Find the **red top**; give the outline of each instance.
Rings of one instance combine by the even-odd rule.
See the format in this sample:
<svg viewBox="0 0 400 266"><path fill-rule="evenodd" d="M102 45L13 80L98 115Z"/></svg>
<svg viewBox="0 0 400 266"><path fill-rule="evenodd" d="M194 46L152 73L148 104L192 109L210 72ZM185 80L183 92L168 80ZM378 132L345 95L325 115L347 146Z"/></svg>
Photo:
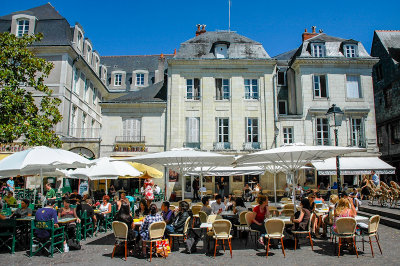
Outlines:
<svg viewBox="0 0 400 266"><path fill-rule="evenodd" d="M265 206L264 210L260 209L260 205L257 205L253 210L256 214L255 220L258 222L263 224L266 216L268 213L268 206Z"/></svg>

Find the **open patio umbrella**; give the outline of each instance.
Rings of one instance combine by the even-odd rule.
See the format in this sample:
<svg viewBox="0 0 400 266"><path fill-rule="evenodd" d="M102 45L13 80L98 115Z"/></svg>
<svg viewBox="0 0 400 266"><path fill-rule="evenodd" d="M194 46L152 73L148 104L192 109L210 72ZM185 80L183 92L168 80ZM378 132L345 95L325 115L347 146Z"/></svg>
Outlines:
<svg viewBox="0 0 400 266"><path fill-rule="evenodd" d="M159 164L172 169L179 172L180 176L182 180L182 199L184 199L184 175L189 173L193 169L199 168L203 172L208 171L214 167L231 165L234 161L234 157L230 155L223 155L216 153L197 151L192 149L186 148L182 148L178 149L173 149L169 151L144 155L142 156L124 158L119 160L130 161L142 163L148 165Z"/></svg>
<svg viewBox="0 0 400 266"><path fill-rule="evenodd" d="M57 169L62 169L83 167L92 163L84 157L72 152L60 149L51 148L43 146L38 146L26 150L15 153L0 161L0 176L32 175L39 174L42 181L43 178L42 172L46 172L54 171ZM41 191L43 194L43 185L41 185Z"/></svg>
<svg viewBox="0 0 400 266"><path fill-rule="evenodd" d="M367 149L349 147L331 146L308 146L302 143L297 143L295 144L290 144L277 148L244 155L236 160L235 164L239 166L256 163L260 165L264 165L273 164L279 166L289 174L293 176L297 170L314 160L322 160L341 155L356 152L361 152ZM295 199L295 192L294 188L292 192L293 198L293 204Z"/></svg>

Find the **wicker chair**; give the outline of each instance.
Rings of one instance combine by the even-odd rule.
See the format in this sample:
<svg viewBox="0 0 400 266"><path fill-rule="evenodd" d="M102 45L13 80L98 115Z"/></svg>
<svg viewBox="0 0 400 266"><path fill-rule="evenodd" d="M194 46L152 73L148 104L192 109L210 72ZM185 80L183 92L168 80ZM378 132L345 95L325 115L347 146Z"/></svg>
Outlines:
<svg viewBox="0 0 400 266"><path fill-rule="evenodd" d="M293 231L294 236L295 240L295 250L297 249L298 237L298 235L303 234L308 235L307 238L309 238L312 249L313 251L313 244L311 236L311 226L312 222L313 214L311 214L310 217L308 224L308 226L307 230L303 231Z"/></svg>
<svg viewBox="0 0 400 266"><path fill-rule="evenodd" d="M149 242L150 244L150 263L152 259L153 249L153 248L156 249L156 242L162 240L163 238L166 226L166 223L162 221L163 222L155 222L150 225L149 230L149 238L151 239L143 241L143 245L146 246ZM164 257L165 259L167 256L167 255L165 247L163 247ZM154 242L154 246L153 244Z"/></svg>
<svg viewBox="0 0 400 266"><path fill-rule="evenodd" d="M285 254L283 240L284 235L283 232L285 227L285 223L283 220L277 219L268 219L265 224L266 232L265 238L269 239L268 240L266 244L266 257L268 257L270 244L270 239L280 239L281 242L282 252L285 258Z"/></svg>
<svg viewBox="0 0 400 266"><path fill-rule="evenodd" d="M213 237L215 241L214 252L214 258L215 258L219 240L222 240L222 244L225 252L225 240L227 240L229 246L231 258L232 258L232 248L231 244L232 236L230 233L232 226L231 222L228 220L221 219L223 220L216 220L213 224Z"/></svg>
<svg viewBox="0 0 400 266"><path fill-rule="evenodd" d="M199 218L201 223L207 223L207 214L205 212L201 211L199 211Z"/></svg>
<svg viewBox="0 0 400 266"><path fill-rule="evenodd" d="M268 209L269 213L270 213L274 216L278 216L279 213L277 208L274 206L268 206Z"/></svg>
<svg viewBox="0 0 400 266"><path fill-rule="evenodd" d="M252 237L252 234L250 233L254 233L255 234L254 239L255 237L254 243L255 241L255 245L257 248L257 238L260 232L256 230L252 229L251 230L251 225L253 217L253 212L248 212L245 214L245 218L248 230L247 228L247 230L249 233L250 237ZM247 246L248 238L247 236L245 246Z"/></svg>
<svg viewBox="0 0 400 266"><path fill-rule="evenodd" d="M203 207L199 205L193 205L191 209L193 214L193 218L192 227L193 228L195 224L195 220L198 219L199 219L199 215L200 209Z"/></svg>
<svg viewBox="0 0 400 266"><path fill-rule="evenodd" d="M292 203L287 203L289 204L286 204L283 206L283 210L284 209L294 210L294 204Z"/></svg>
<svg viewBox="0 0 400 266"><path fill-rule="evenodd" d="M128 226L124 223L122 222L121 222L116 221L112 222L112 228L115 238L115 242L116 240L112 254L112 258L113 258L115 253L116 247L122 243L124 244L125 248L125 260L127 260L127 255L128 251L127 244Z"/></svg>
<svg viewBox="0 0 400 266"><path fill-rule="evenodd" d="M349 239L349 238L353 240L353 245L358 259L358 254L356 245L355 240L355 232L357 224L356 220L354 218L350 217L341 217L336 220L336 225L337 233L333 231L333 234L335 238L335 245L336 243L336 238L339 238L338 247L338 258L340 255L340 248L342 244L342 239Z"/></svg>
<svg viewBox="0 0 400 266"><path fill-rule="evenodd" d="M294 210L292 209L283 209L280 214L282 216L284 216L289 217L294 216Z"/></svg>
<svg viewBox="0 0 400 266"><path fill-rule="evenodd" d="M362 228L361 232L363 247L363 252L364 250L364 242L368 242L364 240L364 237L367 236L369 237L369 243L371 248L372 257L374 257L374 253L373 250L371 237L375 236L376 241L375 241L378 245L379 249L382 255L382 250L379 241L379 237L377 236L377 232L380 220L380 216L378 215L374 215L376 216L373 216L369 219L368 228Z"/></svg>
<svg viewBox="0 0 400 266"><path fill-rule="evenodd" d="M243 231L247 231L247 224L245 214L246 216L247 211L244 211L239 214L239 225L234 225L237 229L238 232Z"/></svg>
<svg viewBox="0 0 400 266"><path fill-rule="evenodd" d="M182 233L181 234L179 233L171 234L169 235L171 248L172 251L173 241L173 240L177 239L178 241L178 245L179 247L179 242L180 238L183 238L184 242L186 240L187 236L188 229L190 220L192 218L188 217L185 222L184 229Z"/></svg>

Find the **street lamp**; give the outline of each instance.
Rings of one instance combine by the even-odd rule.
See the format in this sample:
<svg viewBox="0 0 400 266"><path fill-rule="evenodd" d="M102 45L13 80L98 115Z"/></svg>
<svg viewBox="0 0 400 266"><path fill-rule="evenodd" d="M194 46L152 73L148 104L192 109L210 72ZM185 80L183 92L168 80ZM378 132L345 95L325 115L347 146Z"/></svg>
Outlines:
<svg viewBox="0 0 400 266"><path fill-rule="evenodd" d="M338 127L340 127L342 123L342 121L344 114L342 110L334 104L332 104L332 105L328 110L326 114L327 118L329 119L330 127L334 127L335 141L335 146L338 146ZM340 179L341 181L340 174L340 167L339 156L337 156L336 159L337 180L338 190L338 195L341 191L341 184Z"/></svg>

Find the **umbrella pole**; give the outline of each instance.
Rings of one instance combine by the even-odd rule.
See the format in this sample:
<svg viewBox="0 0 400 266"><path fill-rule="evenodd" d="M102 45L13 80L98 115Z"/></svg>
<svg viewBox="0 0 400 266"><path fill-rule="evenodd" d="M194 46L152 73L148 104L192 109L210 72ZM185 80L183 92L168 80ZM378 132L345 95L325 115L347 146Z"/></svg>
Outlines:
<svg viewBox="0 0 400 266"><path fill-rule="evenodd" d="M107 190L108 186L108 181L109 180L105 179L105 194L108 195L108 188Z"/></svg>
<svg viewBox="0 0 400 266"><path fill-rule="evenodd" d="M274 193L275 203L277 203L277 199L276 186L276 172L274 172Z"/></svg>
<svg viewBox="0 0 400 266"><path fill-rule="evenodd" d="M185 187L185 182L183 181L185 181L183 176L181 171L180 174L180 175L182 179L182 202L184 199L185 188L184 185Z"/></svg>
<svg viewBox="0 0 400 266"><path fill-rule="evenodd" d="M42 168L40 168L40 173L41 187L41 193L43 196L43 181Z"/></svg>

